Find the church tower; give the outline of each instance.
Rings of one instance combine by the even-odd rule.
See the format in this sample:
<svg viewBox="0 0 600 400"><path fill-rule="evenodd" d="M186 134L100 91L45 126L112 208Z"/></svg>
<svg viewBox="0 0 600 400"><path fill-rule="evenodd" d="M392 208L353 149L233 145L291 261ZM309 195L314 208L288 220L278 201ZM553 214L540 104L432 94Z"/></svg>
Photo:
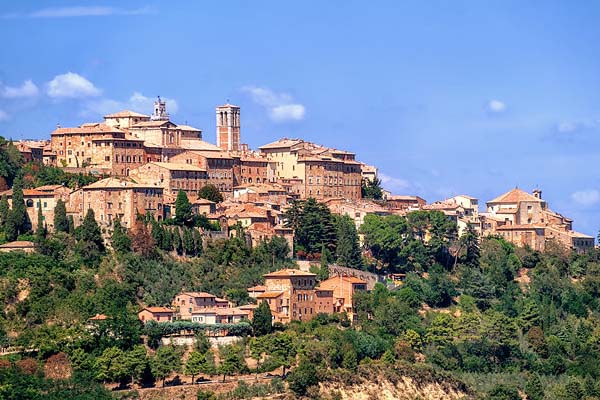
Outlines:
<svg viewBox="0 0 600 400"><path fill-rule="evenodd" d="M240 107L229 104L216 107L217 146L224 150L238 151L240 147Z"/></svg>
<svg viewBox="0 0 600 400"><path fill-rule="evenodd" d="M166 111L166 101L162 100L161 99L159 95L157 99L154 103L154 109L153 114L152 114L150 119L154 121L168 121L169 119L169 115Z"/></svg>

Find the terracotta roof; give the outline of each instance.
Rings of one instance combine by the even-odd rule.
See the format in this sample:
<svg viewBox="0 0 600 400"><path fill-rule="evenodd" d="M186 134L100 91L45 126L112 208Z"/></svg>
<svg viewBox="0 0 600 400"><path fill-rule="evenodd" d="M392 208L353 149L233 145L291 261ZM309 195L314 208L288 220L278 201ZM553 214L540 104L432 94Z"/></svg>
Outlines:
<svg viewBox="0 0 600 400"><path fill-rule="evenodd" d="M151 184L145 183L136 183L131 180L120 178L109 177L111 178L106 178L83 187L83 189L89 190L90 189L122 189L143 188L162 189L162 188Z"/></svg>
<svg viewBox="0 0 600 400"><path fill-rule="evenodd" d="M219 108L240 108L239 106L233 105L229 103L226 103L226 104L216 107Z"/></svg>
<svg viewBox="0 0 600 400"><path fill-rule="evenodd" d="M192 153L196 154L209 159L234 159L226 153L222 151L218 147L219 151L195 150L191 150ZM211 146L214 146L209 143L205 142L203 142Z"/></svg>
<svg viewBox="0 0 600 400"><path fill-rule="evenodd" d="M50 135L55 135L72 133L76 134L83 133L123 133L125 132L117 128L106 125L106 124L95 123L93 124L85 124L79 127L59 128L55 129Z"/></svg>
<svg viewBox="0 0 600 400"><path fill-rule="evenodd" d="M257 295L257 298L275 298L279 297L283 295L283 292L278 291L276 292L265 292Z"/></svg>
<svg viewBox="0 0 600 400"><path fill-rule="evenodd" d="M192 204L205 205L216 204L216 203L207 199L202 198L198 198L192 202Z"/></svg>
<svg viewBox="0 0 600 400"><path fill-rule="evenodd" d="M208 142L198 139L199 140L187 141L183 141L179 147L190 150L209 151L217 152L221 152L222 150L221 148Z"/></svg>
<svg viewBox="0 0 600 400"><path fill-rule="evenodd" d="M183 171L187 171L206 172L206 170L194 165L179 163L157 162L152 162L147 164L153 164L166 169L170 170Z"/></svg>
<svg viewBox="0 0 600 400"><path fill-rule="evenodd" d="M105 115L104 118L113 118L132 117L136 117L149 118L149 116L147 115L128 110L124 110L111 114Z"/></svg>
<svg viewBox="0 0 600 400"><path fill-rule="evenodd" d="M151 312L152 313L173 313L174 311L168 308L164 307L145 307L144 309L140 310L140 312L146 310Z"/></svg>
<svg viewBox="0 0 600 400"><path fill-rule="evenodd" d="M216 298L216 296L206 292L184 292L180 294L188 295L192 297L199 298Z"/></svg>
<svg viewBox="0 0 600 400"><path fill-rule="evenodd" d="M249 310L242 309L238 308L221 308L217 309L217 315L224 316L247 316L249 315L251 311Z"/></svg>
<svg viewBox="0 0 600 400"><path fill-rule="evenodd" d="M55 191L55 190L60 188L64 188L66 186L60 185L45 185L37 187L34 189L41 191Z"/></svg>
<svg viewBox="0 0 600 400"><path fill-rule="evenodd" d="M164 125L171 125L176 126L175 124L167 120L151 120L149 121L142 121L136 124L132 125L132 128L157 127L160 127Z"/></svg>
<svg viewBox="0 0 600 400"><path fill-rule="evenodd" d="M46 191L43 191L35 189L23 189L23 196L26 197L52 197L54 193L50 193ZM6 195L8 197L12 197L13 192L12 189L11 189L1 192L0 191L0 196Z"/></svg>
<svg viewBox="0 0 600 400"><path fill-rule="evenodd" d="M541 202L544 201L518 188L515 188L508 192L503 194L500 196L488 202L488 204L493 203L517 203L523 201Z"/></svg>
<svg viewBox="0 0 600 400"><path fill-rule="evenodd" d="M517 208L500 208L494 213L499 214L514 214L518 212Z"/></svg>
<svg viewBox="0 0 600 400"><path fill-rule="evenodd" d="M310 277L314 277L317 275L315 274L295 269L285 269L277 271L270 273L262 275L267 278L268 277L284 277L297 276Z"/></svg>
<svg viewBox="0 0 600 400"><path fill-rule="evenodd" d="M190 131L201 132L201 130L188 125L177 125L177 129L185 131Z"/></svg>
<svg viewBox="0 0 600 400"><path fill-rule="evenodd" d="M34 247L34 243L30 241L12 241L14 242L10 242L0 245L0 248L32 248Z"/></svg>
<svg viewBox="0 0 600 400"><path fill-rule="evenodd" d="M284 138L279 140L259 147L259 149L269 149L286 148L303 142L303 140L299 139L290 139Z"/></svg>

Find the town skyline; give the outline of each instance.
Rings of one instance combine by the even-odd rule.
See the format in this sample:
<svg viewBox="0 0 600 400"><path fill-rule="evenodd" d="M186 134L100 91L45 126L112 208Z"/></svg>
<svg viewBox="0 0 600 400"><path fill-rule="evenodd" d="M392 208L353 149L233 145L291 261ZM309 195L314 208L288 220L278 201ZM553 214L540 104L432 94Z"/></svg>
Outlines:
<svg viewBox="0 0 600 400"><path fill-rule="evenodd" d="M283 137L297 137L357 153L361 161L378 166L385 187L394 193L419 195L431 202L460 194L471 194L485 202L516 186L528 192L539 186L555 210L573 218L576 229L595 236L600 225L598 179L592 168L598 156L598 94L589 88L597 86L598 59L579 40L598 38L598 31L589 24L599 11L550 3L539 9L520 9L518 14L511 12L510 5L482 7L468 2L446 9L449 15L440 17L435 6L405 7L405 14L391 6L373 9L345 26L335 19L332 27L323 25L337 13L341 19L359 6L353 3L345 10L322 4L319 15L310 15L310 7L295 7L298 17L313 22L308 26L337 44L311 50L301 38L310 30L297 22L287 38L295 45L284 50L285 41L272 35L292 21L277 8L267 15L267 4L256 6L261 29L248 30L245 38L239 35L253 24L242 19L248 7L237 3L226 13L209 5L191 5L188 18L200 16L208 24L171 32L152 24L183 18L181 11L159 2L150 7L119 8L116 3L102 7L70 7L66 3L42 9L25 2L7 8L0 30L8 37L29 28L33 34L23 39L18 47L8 42L7 53L14 53L12 65L4 65L0 75L0 129L5 137L47 139L57 124L74 127L86 121L101 121L102 115L128 108L148 115L156 95L166 98L174 121L202 128L206 142L215 143L214 106L228 100L242 108L242 141L255 148ZM228 61L208 61L212 58L194 54L189 61L202 62L199 75L195 66L159 62L142 64L146 70L140 73L140 60L158 49L192 49L194 39L202 38L201 54L228 55ZM85 31L73 36L70 30L107 24L112 32L103 38ZM32 67L32 58L23 49L35 54L58 53L44 65ZM493 21L486 39L471 37L475 29ZM228 17L233 29L220 31L213 28ZM406 32L417 33L415 44L402 39ZM371 28L357 34L350 31L362 23ZM119 69L109 60L120 50ZM434 42L445 33L457 41ZM277 45L279 59L265 57ZM393 18L401 18L408 26L393 25ZM366 59L382 59L376 62L356 61L356 54ZM135 42L141 46L132 52L124 51ZM433 22L429 28L419 24L431 17ZM77 58L70 54L64 48L77 49ZM43 32L52 30L53 39L43 37ZM129 35L125 43L118 43L117 37ZM546 67L544 74L535 74L543 63ZM525 43L516 43L520 33ZM476 55L469 63L464 56ZM267 22L277 22L267 29Z"/></svg>

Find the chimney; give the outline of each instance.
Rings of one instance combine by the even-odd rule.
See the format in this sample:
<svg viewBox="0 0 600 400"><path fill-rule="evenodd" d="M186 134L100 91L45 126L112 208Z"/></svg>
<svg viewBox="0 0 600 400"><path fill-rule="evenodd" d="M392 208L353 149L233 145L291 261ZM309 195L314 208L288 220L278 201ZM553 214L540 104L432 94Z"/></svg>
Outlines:
<svg viewBox="0 0 600 400"><path fill-rule="evenodd" d="M533 193L532 191L534 197L536 197L536 198L541 200L542 198L542 193L541 189L537 189L537 188L533 190Z"/></svg>

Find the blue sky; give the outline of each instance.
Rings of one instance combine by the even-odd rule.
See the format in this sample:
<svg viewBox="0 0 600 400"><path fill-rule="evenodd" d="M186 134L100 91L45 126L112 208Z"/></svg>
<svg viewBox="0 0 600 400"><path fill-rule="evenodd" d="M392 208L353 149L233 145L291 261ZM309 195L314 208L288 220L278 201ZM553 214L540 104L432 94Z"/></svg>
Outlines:
<svg viewBox="0 0 600 400"><path fill-rule="evenodd" d="M205 139L215 143L214 107L228 100L242 107L242 140L254 148L282 137L299 137L356 152L360 160L377 165L386 187L396 194L418 194L430 202L463 193L479 197L482 203L516 186L528 191L539 185L551 208L575 219L575 229L595 236L600 226L600 81L600 3L585 1L427 1L307 1L297 2L232 0L228 2L190 1L7 2L0 13L0 33L4 39L0 59L0 135L15 138L46 138L56 125L75 126L123 108L149 113L154 96L166 97L174 122L191 124L203 130Z"/></svg>

